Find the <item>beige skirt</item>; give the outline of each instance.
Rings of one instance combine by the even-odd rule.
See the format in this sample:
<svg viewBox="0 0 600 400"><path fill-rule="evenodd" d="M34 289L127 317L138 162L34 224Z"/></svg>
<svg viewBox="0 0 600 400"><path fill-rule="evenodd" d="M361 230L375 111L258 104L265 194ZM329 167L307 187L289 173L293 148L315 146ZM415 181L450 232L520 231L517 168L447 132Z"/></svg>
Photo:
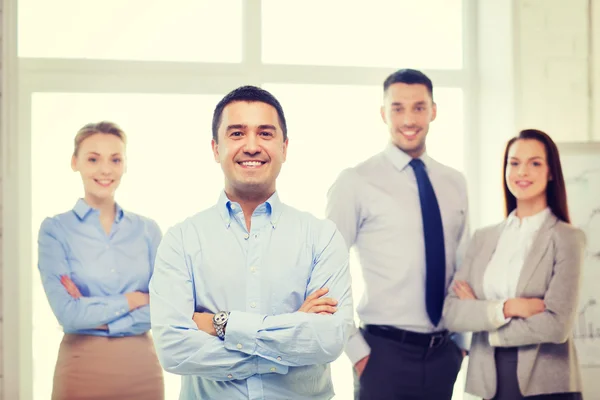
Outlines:
<svg viewBox="0 0 600 400"><path fill-rule="evenodd" d="M151 337L147 334L129 337L112 338L88 335L65 334L60 346L54 377L52 400L164 400L164 385L162 369L158 361Z"/></svg>

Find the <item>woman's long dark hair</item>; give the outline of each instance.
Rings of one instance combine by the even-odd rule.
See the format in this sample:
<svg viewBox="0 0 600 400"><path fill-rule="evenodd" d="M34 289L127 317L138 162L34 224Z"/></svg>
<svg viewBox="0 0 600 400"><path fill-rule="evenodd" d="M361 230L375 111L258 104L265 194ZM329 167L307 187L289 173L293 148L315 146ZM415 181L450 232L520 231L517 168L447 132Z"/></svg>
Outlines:
<svg viewBox="0 0 600 400"><path fill-rule="evenodd" d="M505 198L506 216L516 209L516 198L509 190L506 178L506 172L508 161L508 155L510 147L518 140L535 140L543 144L545 148L549 174L553 178L547 183L546 196L548 205L555 216L566 223L570 223L568 208L566 189L560 159L558 148L549 135L539 130L533 129L527 129L521 131L517 136L509 140L505 148L503 172L504 194Z"/></svg>

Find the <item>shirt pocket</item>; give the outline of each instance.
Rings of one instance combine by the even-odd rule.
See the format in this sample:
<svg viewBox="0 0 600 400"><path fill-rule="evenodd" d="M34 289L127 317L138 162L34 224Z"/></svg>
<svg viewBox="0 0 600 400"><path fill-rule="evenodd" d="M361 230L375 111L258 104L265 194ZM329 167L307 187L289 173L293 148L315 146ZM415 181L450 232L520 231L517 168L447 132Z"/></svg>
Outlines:
<svg viewBox="0 0 600 400"><path fill-rule="evenodd" d="M445 207L441 206L442 219L443 223L446 243L452 245L454 249L461 240L466 223L466 209L461 207Z"/></svg>

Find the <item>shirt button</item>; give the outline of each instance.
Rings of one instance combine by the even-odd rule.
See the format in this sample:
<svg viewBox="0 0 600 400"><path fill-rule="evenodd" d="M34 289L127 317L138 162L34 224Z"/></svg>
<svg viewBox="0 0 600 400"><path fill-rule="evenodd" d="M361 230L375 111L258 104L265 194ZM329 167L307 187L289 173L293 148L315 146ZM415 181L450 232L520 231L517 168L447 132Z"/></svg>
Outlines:
<svg viewBox="0 0 600 400"><path fill-rule="evenodd" d="M256 303L255 302L251 302L250 304L251 308L256 308Z"/></svg>
<svg viewBox="0 0 600 400"><path fill-rule="evenodd" d="M115 315L119 315L120 314L117 310L117 312L115 312Z"/></svg>
<svg viewBox="0 0 600 400"><path fill-rule="evenodd" d="M255 267L251 267L250 270L253 274L254 273L257 271L257 268Z"/></svg>
<svg viewBox="0 0 600 400"><path fill-rule="evenodd" d="M277 358L278 361L281 361L282 359L279 355Z"/></svg>
<svg viewBox="0 0 600 400"><path fill-rule="evenodd" d="M245 236L244 234L244 238L246 241L249 237L249 236L247 233Z"/></svg>
<svg viewBox="0 0 600 400"><path fill-rule="evenodd" d="M254 237L256 240L259 236L259 234L255 234Z"/></svg>
<svg viewBox="0 0 600 400"><path fill-rule="evenodd" d="M271 373L272 372L275 372L277 370L275 369L277 368L274 367L270 368Z"/></svg>
<svg viewBox="0 0 600 400"><path fill-rule="evenodd" d="M236 349L242 349L243 346L241 346L243 345L238 343L236 347L238 348Z"/></svg>
<svg viewBox="0 0 600 400"><path fill-rule="evenodd" d="M228 374L227 376L230 380L231 379L233 378L232 374Z"/></svg>

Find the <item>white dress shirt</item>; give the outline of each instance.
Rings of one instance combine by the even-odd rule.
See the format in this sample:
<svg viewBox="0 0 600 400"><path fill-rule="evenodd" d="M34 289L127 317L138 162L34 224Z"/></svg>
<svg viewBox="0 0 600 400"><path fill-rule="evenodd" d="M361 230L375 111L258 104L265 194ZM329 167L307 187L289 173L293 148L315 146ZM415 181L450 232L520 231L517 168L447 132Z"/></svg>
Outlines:
<svg viewBox="0 0 600 400"><path fill-rule="evenodd" d="M505 226L500 237L495 251L486 269L484 276L483 287L486 300L502 300L496 311L496 325L501 326L509 322L510 318L505 318L503 309L505 301L516 296L516 291L522 268L536 234L545 220L551 212L549 208L545 208L544 210L532 216L519 219L514 211L508 216ZM489 339L491 345L497 344L495 332L490 332Z"/></svg>
<svg viewBox="0 0 600 400"><path fill-rule="evenodd" d="M394 326L401 329L426 333L444 330L444 320L437 327L431 324L426 310L425 293L426 264L422 220L418 188L414 172L409 163L412 158L390 143L385 150L355 167L344 170L328 192L327 217L336 223L349 248L354 246L357 251L364 278L364 292L357 307L357 313L362 323ZM464 251L469 235L467 218L468 212L466 181L461 173L432 159L425 154L421 157L436 194L441 213L444 232L446 259L446 288L450 284ZM355 330L346 347L346 352L353 364L369 354L370 349L359 331Z"/></svg>

